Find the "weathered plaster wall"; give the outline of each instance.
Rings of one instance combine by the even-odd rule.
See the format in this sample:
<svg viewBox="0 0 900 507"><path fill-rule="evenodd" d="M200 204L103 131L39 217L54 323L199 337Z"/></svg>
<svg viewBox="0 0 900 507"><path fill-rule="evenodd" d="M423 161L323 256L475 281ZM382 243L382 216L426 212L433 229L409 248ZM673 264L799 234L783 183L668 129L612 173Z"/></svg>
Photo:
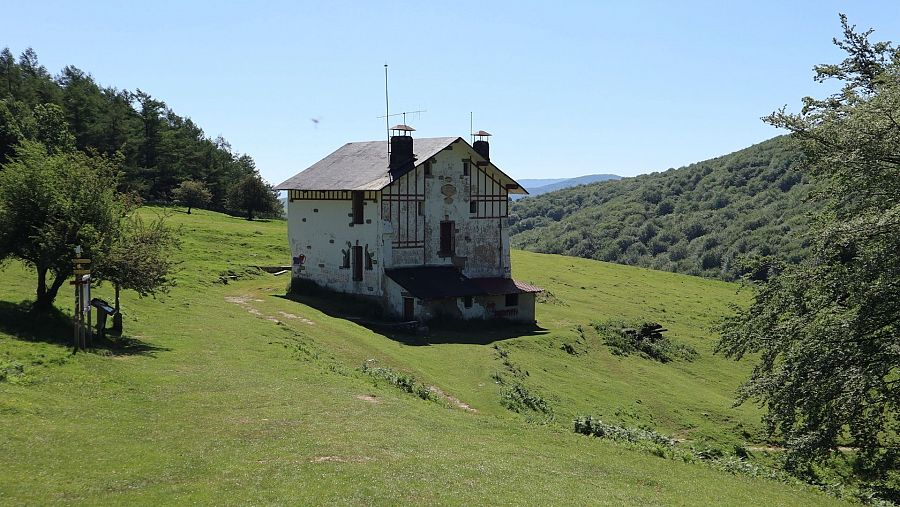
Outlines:
<svg viewBox="0 0 900 507"><path fill-rule="evenodd" d="M506 218L475 218L470 211L470 196L473 175L479 170L474 164L470 163L469 175L464 175L463 162L469 162L472 155L471 149L464 143L458 142L449 149L440 152L432 158L431 174L426 176L424 170L419 171L413 188L424 188L423 214L424 248L395 249L387 256L391 267L424 265L454 265L460 268L466 276L475 277L501 276L510 277L510 269L508 227ZM442 221L454 221L454 256L440 256L440 225ZM385 236L384 244L390 248L389 238ZM391 222L398 220L397 216L391 216Z"/></svg>
<svg viewBox="0 0 900 507"><path fill-rule="evenodd" d="M485 302L487 318L501 318L529 322L535 321L535 294L523 293L518 295L518 304L514 306L506 306L506 297L502 295L500 296L488 296Z"/></svg>
<svg viewBox="0 0 900 507"><path fill-rule="evenodd" d="M293 275L339 291L376 296L380 296L383 292L381 280L383 272L381 238L382 223L379 216L378 203L366 201L363 210L363 224L352 224L352 203L348 200L297 200L288 202L288 234L292 255ZM352 252L350 246L363 246L363 281L352 281ZM372 270L365 269L366 253L372 257ZM345 268L345 255L349 262Z"/></svg>

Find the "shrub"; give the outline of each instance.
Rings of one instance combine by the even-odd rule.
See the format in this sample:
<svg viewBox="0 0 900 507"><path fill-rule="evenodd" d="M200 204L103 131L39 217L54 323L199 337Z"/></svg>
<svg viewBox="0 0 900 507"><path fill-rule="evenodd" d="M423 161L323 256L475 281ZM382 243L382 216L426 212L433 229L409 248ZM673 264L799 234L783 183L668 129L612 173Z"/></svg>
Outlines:
<svg viewBox="0 0 900 507"><path fill-rule="evenodd" d="M405 392L413 394L424 400L435 401L441 401L438 395L422 383L418 383L414 377L404 373L395 371L390 368L384 367L374 367L369 365L375 361L371 360L362 363L361 371L377 379L384 380Z"/></svg>
<svg viewBox="0 0 900 507"><path fill-rule="evenodd" d="M604 338L604 342L613 354L627 356L633 353L637 353L646 358L666 363L680 358L691 362L700 354L691 346L674 342L662 334L665 330L658 324L651 322L644 322L632 324L617 320L604 322L596 322L592 324L599 334Z"/></svg>
<svg viewBox="0 0 900 507"><path fill-rule="evenodd" d="M516 383L508 387L503 387L500 392L501 404L508 409L515 412L522 413L529 410L549 415L553 414L552 407L543 398L538 395L530 393L525 387L520 384Z"/></svg>
<svg viewBox="0 0 900 507"><path fill-rule="evenodd" d="M6 361L0 362L0 382L5 381L10 381L18 378L24 376L24 368L23 364L14 360L12 361Z"/></svg>
<svg viewBox="0 0 900 507"><path fill-rule="evenodd" d="M649 442L664 446L675 446L674 440L651 430L629 428L607 424L589 415L587 416L579 417L574 420L574 431L581 434L621 441L625 441L633 443L644 442Z"/></svg>

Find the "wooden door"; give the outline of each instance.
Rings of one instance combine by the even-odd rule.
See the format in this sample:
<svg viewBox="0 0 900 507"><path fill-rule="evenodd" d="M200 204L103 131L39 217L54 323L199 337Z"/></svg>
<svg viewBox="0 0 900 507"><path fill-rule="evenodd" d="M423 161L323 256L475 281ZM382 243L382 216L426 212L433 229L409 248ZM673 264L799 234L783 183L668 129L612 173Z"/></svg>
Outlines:
<svg viewBox="0 0 900 507"><path fill-rule="evenodd" d="M353 281L361 281L363 278L363 261L362 257L363 253L363 249L362 246L353 246L352 259Z"/></svg>
<svg viewBox="0 0 900 507"><path fill-rule="evenodd" d="M453 239L454 221L442 221L440 224L440 234L439 255L445 256L449 256L453 255Z"/></svg>
<svg viewBox="0 0 900 507"><path fill-rule="evenodd" d="M414 298L410 297L403 297L403 317L404 321L411 321L415 319L414 312Z"/></svg>

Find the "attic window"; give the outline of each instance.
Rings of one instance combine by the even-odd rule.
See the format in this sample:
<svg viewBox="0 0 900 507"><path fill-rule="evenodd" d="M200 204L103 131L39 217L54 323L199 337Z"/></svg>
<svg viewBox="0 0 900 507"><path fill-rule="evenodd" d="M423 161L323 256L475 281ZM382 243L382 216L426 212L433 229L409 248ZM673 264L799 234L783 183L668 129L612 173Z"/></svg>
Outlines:
<svg viewBox="0 0 900 507"><path fill-rule="evenodd" d="M425 162L424 167L424 175L428 177L432 176L432 164L430 160Z"/></svg>
<svg viewBox="0 0 900 507"><path fill-rule="evenodd" d="M473 297L471 296L465 296L464 299L464 307L467 308L471 308L473 305Z"/></svg>
<svg viewBox="0 0 900 507"><path fill-rule="evenodd" d="M513 294L505 294L505 307L513 307L518 306L519 294L515 293Z"/></svg>
<svg viewBox="0 0 900 507"><path fill-rule="evenodd" d="M470 174L470 166L468 161L463 161L463 175L465 176L469 176Z"/></svg>

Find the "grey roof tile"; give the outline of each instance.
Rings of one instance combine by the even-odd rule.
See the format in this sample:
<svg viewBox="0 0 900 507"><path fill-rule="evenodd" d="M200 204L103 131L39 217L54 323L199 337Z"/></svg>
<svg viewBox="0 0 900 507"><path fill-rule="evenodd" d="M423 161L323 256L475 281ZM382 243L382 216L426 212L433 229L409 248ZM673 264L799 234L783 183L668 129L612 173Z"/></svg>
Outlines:
<svg viewBox="0 0 900 507"><path fill-rule="evenodd" d="M439 137L435 138L414 138L415 164L392 170L388 166L387 141L352 142L348 143L308 168L276 186L276 190L380 190L416 166L421 164L455 142L462 142L471 148L461 137ZM527 194L526 190L491 163L490 165L511 181L510 193ZM473 148L474 157L479 157Z"/></svg>

